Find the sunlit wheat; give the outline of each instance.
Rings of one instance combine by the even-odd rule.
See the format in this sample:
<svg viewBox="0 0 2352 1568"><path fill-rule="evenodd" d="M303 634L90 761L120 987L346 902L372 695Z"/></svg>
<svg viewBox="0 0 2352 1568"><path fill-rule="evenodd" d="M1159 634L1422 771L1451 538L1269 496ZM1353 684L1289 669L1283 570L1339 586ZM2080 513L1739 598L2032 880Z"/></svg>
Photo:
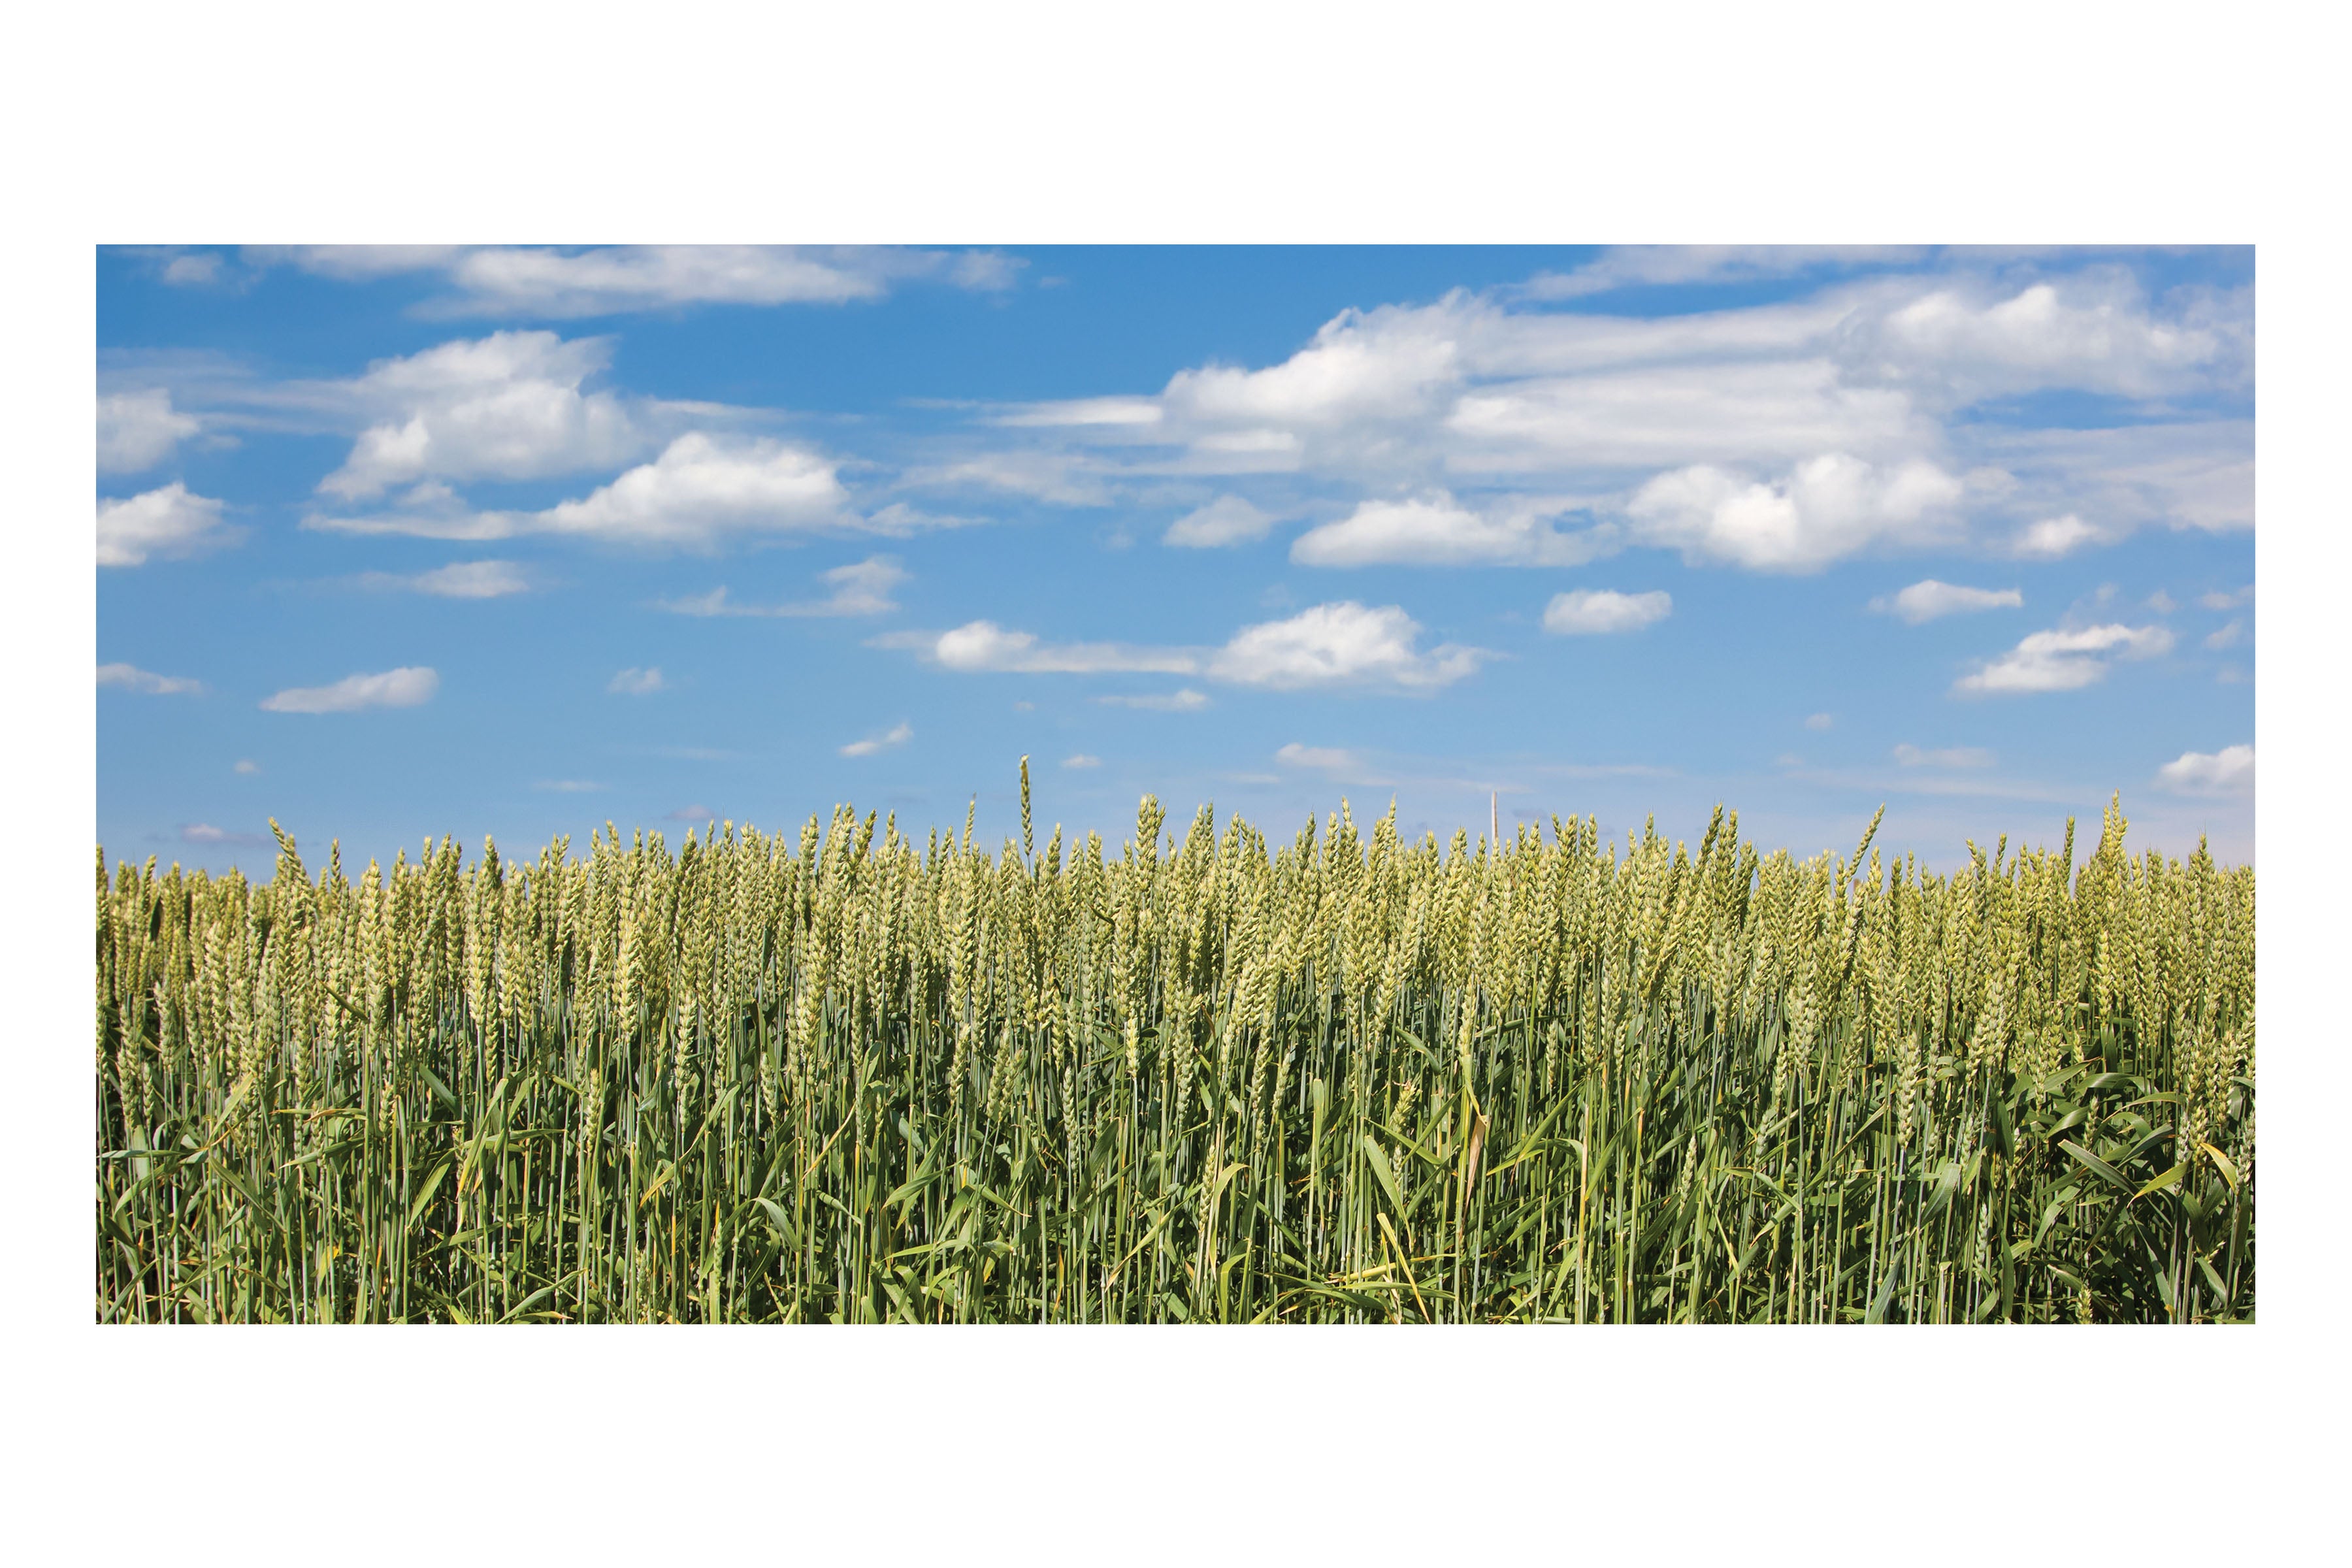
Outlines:
<svg viewBox="0 0 2352 1568"><path fill-rule="evenodd" d="M2254 879L2251 869L2127 855L2116 805L2091 856L1978 847L1948 877L1905 858L1761 855L1719 811L1696 851L1649 832L1605 846L1590 818L1494 840L1402 841L1391 811L1364 837L1346 808L1281 845L1203 808L1179 837L1149 797L1128 843L1035 841L1024 765L1022 837L998 852L842 810L787 840L725 824L671 850L657 833L553 843L527 863L440 842L350 880L336 852L315 879L285 837L269 882L97 863L97 1317L102 1321L1895 1321L2251 1320L2254 1308Z"/></svg>

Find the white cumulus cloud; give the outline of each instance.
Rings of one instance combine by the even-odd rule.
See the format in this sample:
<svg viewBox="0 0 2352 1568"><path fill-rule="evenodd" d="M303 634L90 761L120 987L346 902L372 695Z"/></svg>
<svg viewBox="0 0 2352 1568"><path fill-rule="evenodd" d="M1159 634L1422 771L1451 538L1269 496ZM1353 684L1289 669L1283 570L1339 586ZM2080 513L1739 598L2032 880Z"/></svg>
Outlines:
<svg viewBox="0 0 2352 1568"><path fill-rule="evenodd" d="M636 467L582 500L563 502L535 516L539 531L648 543L702 543L732 533L769 531L803 526L838 517L845 496L832 464L806 449L767 439L733 447L698 433L679 437L653 463Z"/></svg>
<svg viewBox="0 0 2352 1568"><path fill-rule="evenodd" d="M1882 544L1918 545L1949 536L1957 526L1953 508L1964 491L1960 480L1924 458L1882 467L1840 452L1806 460L1777 482L1753 481L1713 465L1696 465L1658 476L1638 489L1626 510L1643 542L1677 549L1692 562L1727 562L1757 570L1808 572Z"/></svg>
<svg viewBox="0 0 2352 1568"><path fill-rule="evenodd" d="M655 461L635 466L587 496L534 512L472 512L447 505L446 492L426 489L419 505L364 518L312 514L305 528L362 534L390 533L448 539L491 540L527 534L551 534L639 546L709 549L732 539L856 525L833 463L807 448L771 439L734 441L695 431L673 440Z"/></svg>
<svg viewBox="0 0 2352 1568"><path fill-rule="evenodd" d="M141 669L130 663L100 664L96 668L96 684L100 687L117 687L145 695L175 695L202 693L202 683L191 678L169 677Z"/></svg>
<svg viewBox="0 0 2352 1568"><path fill-rule="evenodd" d="M1384 686L1409 690L1433 690L1472 675L1487 656L1483 650L1449 644L1423 651L1418 647L1420 626L1398 605L1373 608L1349 601L1316 605L1291 617L1245 627L1210 660L1206 673L1230 682L1283 689L1357 685Z"/></svg>
<svg viewBox="0 0 2352 1568"><path fill-rule="evenodd" d="M2022 607L2021 591L2016 589L1994 590L1951 584L1932 578L1913 584L1894 595L1872 599L1870 608L1880 613L1890 613L1915 626L1950 615Z"/></svg>
<svg viewBox="0 0 2352 1568"><path fill-rule="evenodd" d="M1966 694L2017 694L2077 689L2105 679L2112 658L2137 659L2158 657L2171 650L2174 638L2168 628L2154 626L2134 628L2115 623L2075 629L2056 629L2032 634L2009 651L1957 681L1954 689Z"/></svg>
<svg viewBox="0 0 2352 1568"><path fill-rule="evenodd" d="M2103 539L2102 531L2074 512L2035 521L2021 532L2012 542L2011 551L2020 556L2040 559L2056 559Z"/></svg>
<svg viewBox="0 0 2352 1568"><path fill-rule="evenodd" d="M1559 594L1550 600L1542 617L1545 631L1559 635L1603 635L1637 631L1668 616L1672 609L1671 596L1662 590L1632 595L1608 590L1578 590Z"/></svg>
<svg viewBox="0 0 2352 1568"><path fill-rule="evenodd" d="M2185 795L2212 796L2251 795L2255 784L2255 748L2250 744L2231 745L2215 753L2187 752L2158 769L2158 783L2168 790Z"/></svg>
<svg viewBox="0 0 2352 1568"><path fill-rule="evenodd" d="M2124 265L2074 251L1998 254L1922 248L1615 250L1570 279L1339 313L1289 356L1260 366L1210 363L1179 372L1159 391L1013 406L982 420L1009 437L998 450L966 458L974 472L1085 469L1093 481L1279 471L1319 481L1357 513L1297 540L1295 559L1314 563L1531 562L1648 545L1748 570L1808 571L1861 553L2005 542L2055 548L2047 521L2088 518L2106 542L2147 526L2233 529L2252 526L2252 420L2233 406L2184 416L2183 395L2242 402L2252 384L2252 289L2179 289L2152 299ZM1748 306L1622 316L1536 304L1634 282L1675 285L1834 269L1859 274L1805 296ZM2133 401L2143 416L2105 429L2058 429L2009 407L1969 418L1978 405L2044 390L2074 390ZM1593 521L1569 535L1545 522L1564 493ZM1435 500L1439 488L1476 482L1482 499L1468 504Z"/></svg>
<svg viewBox="0 0 2352 1568"><path fill-rule="evenodd" d="M1245 430L1277 429L1292 426L1329 426L1366 420L1405 418L1431 409L1438 395L1460 376L1457 334L1446 312L1381 309L1371 312L1346 310L1319 330L1311 343L1281 363L1256 372L1216 363L1176 374L1162 393L1162 405L1181 419Z"/></svg>
<svg viewBox="0 0 2352 1568"><path fill-rule="evenodd" d="M183 482L175 482L125 500L99 500L96 505L96 560L99 566L138 566L153 558L183 557L233 542L236 533L222 525L223 501L191 493Z"/></svg>
<svg viewBox="0 0 2352 1568"><path fill-rule="evenodd" d="M1901 380L1931 388L1943 398L1969 400L2063 387L2147 399L2242 373L2252 332L2250 295L2191 304L2168 316L2152 310L2137 285L2121 271L2103 268L2008 289L1966 279L1917 291L1917 285L1864 290L1864 304L1840 325L1835 350L1849 373L1860 379Z"/></svg>
<svg viewBox="0 0 2352 1568"><path fill-rule="evenodd" d="M359 711L371 709L415 707L428 701L438 689L438 674L429 667L404 667L375 674L354 674L326 687L288 689L265 699L259 706L270 711L317 714Z"/></svg>
<svg viewBox="0 0 2352 1568"><path fill-rule="evenodd" d="M172 455L179 442L197 433L201 426L194 416L174 410L168 389L149 389L98 396L96 404L97 468L100 472L137 472L152 468Z"/></svg>
<svg viewBox="0 0 2352 1568"><path fill-rule="evenodd" d="M553 331L499 331L483 339L450 342L415 354L376 363L343 392L350 402L381 415L362 431L342 466L319 483L320 491L345 500L362 500L420 479L530 479L619 466L644 452L655 439L642 411L610 391L583 392L583 384L610 363L610 340L595 338L565 341Z"/></svg>

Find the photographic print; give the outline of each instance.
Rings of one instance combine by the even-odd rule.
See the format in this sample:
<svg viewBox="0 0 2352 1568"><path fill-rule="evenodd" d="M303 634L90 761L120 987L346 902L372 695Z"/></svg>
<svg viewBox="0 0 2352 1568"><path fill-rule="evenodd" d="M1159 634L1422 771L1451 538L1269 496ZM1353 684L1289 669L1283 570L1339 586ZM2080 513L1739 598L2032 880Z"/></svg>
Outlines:
<svg viewBox="0 0 2352 1568"><path fill-rule="evenodd" d="M2256 1321L2253 249L2242 247L1036 247L121 246L97 249L95 1320L103 1324L2220 1324Z"/></svg>

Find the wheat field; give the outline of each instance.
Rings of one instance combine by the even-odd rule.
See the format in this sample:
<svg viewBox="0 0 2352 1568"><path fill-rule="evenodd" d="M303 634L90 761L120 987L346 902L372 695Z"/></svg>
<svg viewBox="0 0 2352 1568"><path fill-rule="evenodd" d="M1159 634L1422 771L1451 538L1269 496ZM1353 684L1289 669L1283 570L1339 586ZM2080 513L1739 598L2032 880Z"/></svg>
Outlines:
<svg viewBox="0 0 2352 1568"><path fill-rule="evenodd" d="M100 1321L1741 1322L2242 1321L2254 1318L2254 898L2252 868L2127 855L2118 803L2090 855L1979 847L1949 876L1859 844L1849 856L1761 853L1719 809L1696 847L1645 834L1605 844L1589 817L1494 837L1401 840L1391 809L1366 833L1343 808L1283 844L1204 806L1180 835L1148 796L1125 843L1034 841L1024 761L1022 839L985 853L971 829L916 839L845 807L789 838L724 824L672 849L657 833L555 841L527 863L442 842L351 878L334 850L315 879L286 836L269 882L97 863L95 1314Z"/></svg>

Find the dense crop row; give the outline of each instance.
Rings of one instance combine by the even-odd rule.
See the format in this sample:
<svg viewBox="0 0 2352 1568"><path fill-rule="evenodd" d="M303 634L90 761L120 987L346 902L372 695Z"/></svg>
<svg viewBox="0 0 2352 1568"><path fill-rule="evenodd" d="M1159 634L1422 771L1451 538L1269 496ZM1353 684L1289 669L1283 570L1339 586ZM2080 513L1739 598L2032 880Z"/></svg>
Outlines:
<svg viewBox="0 0 2352 1568"><path fill-rule="evenodd" d="M102 1321L2219 1321L2254 1313L2252 871L2126 856L2116 807L2093 854L1982 852L1948 878L1878 857L1763 858L1719 816L1694 849L1651 836L1604 847L1588 819L1495 843L1400 842L1391 814L1363 836L1344 812L1282 846L1202 810L1179 841L1148 797L1125 852L1031 839L1024 769L1023 839L992 857L951 837L918 844L845 810L792 841L727 827L670 851L657 835L465 865L454 842L350 880L334 857L316 881L288 840L268 884L98 864L96 1315Z"/></svg>

